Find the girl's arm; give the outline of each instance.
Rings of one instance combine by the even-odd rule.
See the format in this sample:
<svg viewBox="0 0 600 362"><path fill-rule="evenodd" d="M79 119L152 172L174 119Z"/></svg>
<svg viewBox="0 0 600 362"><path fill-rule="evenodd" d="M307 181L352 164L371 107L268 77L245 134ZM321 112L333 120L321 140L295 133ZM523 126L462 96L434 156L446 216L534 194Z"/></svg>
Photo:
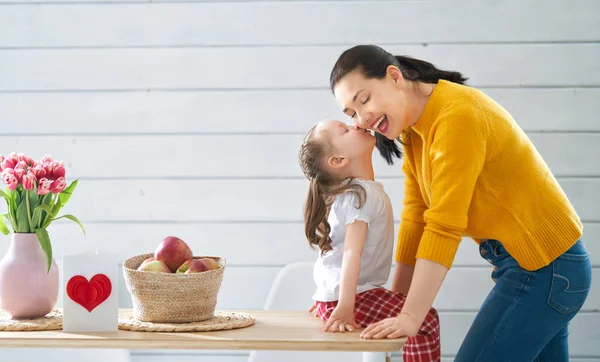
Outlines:
<svg viewBox="0 0 600 362"><path fill-rule="evenodd" d="M358 220L346 226L346 232L344 244L344 251L341 272L340 296L338 305L340 305L354 308L356 291L361 265L361 258L366 237L368 225L366 222Z"/></svg>
<svg viewBox="0 0 600 362"><path fill-rule="evenodd" d="M354 309L356 293L356 289L360 272L361 262L361 258L369 224L363 221L357 220L352 223L347 225L344 243L344 249L341 270L340 292L339 299L337 306L331 315L324 328L325 331L339 331L352 330L359 327L354 320Z"/></svg>

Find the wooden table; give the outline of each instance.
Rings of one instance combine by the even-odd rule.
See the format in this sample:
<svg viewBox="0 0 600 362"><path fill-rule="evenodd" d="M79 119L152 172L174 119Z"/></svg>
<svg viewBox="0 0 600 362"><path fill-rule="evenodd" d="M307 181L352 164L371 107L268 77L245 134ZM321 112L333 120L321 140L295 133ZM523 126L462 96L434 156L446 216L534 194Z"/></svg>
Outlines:
<svg viewBox="0 0 600 362"><path fill-rule="evenodd" d="M401 350L407 338L375 340L364 340L359 337L360 331L341 333L327 333L322 331L322 322L313 315L303 311L248 310L243 312L251 313L256 319L255 325L246 328L223 331L182 333L142 332L125 331L93 333L68 333L61 331L44 331L0 332L0 348L106 348L129 349L161 349L228 350L287 350L310 351L351 351L364 352L363 361L383 361L392 352Z"/></svg>

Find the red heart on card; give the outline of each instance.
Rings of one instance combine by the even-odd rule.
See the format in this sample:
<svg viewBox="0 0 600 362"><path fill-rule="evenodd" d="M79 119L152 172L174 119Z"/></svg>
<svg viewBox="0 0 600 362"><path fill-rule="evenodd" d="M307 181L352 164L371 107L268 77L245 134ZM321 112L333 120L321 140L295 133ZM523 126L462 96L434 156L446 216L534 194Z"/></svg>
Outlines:
<svg viewBox="0 0 600 362"><path fill-rule="evenodd" d="M66 287L68 296L75 302L79 304L90 312L103 302L110 296L112 288L112 284L109 278L104 274L95 274L89 282L85 277L79 275L73 276L68 282Z"/></svg>

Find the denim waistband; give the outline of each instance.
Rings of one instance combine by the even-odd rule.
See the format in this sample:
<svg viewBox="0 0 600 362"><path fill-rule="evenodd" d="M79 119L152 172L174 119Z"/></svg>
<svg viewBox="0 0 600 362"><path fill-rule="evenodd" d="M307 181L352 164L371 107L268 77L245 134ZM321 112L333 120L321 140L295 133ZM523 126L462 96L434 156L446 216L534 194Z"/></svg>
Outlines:
<svg viewBox="0 0 600 362"><path fill-rule="evenodd" d="M491 264L497 266L501 263L510 260L516 262L500 241L493 239L485 239L480 242L479 248L480 256ZM561 257L577 256L582 255L587 255L587 250L582 240L580 239L568 250Z"/></svg>

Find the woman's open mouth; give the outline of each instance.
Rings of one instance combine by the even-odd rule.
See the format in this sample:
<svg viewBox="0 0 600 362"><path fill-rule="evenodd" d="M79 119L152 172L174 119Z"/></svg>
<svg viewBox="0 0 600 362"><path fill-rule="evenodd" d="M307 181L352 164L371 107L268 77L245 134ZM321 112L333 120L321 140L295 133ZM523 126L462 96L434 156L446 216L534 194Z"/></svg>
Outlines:
<svg viewBox="0 0 600 362"><path fill-rule="evenodd" d="M378 131L383 134L388 130L389 126L389 122L386 115L382 115L381 117L376 120L372 125L371 123L371 128Z"/></svg>

